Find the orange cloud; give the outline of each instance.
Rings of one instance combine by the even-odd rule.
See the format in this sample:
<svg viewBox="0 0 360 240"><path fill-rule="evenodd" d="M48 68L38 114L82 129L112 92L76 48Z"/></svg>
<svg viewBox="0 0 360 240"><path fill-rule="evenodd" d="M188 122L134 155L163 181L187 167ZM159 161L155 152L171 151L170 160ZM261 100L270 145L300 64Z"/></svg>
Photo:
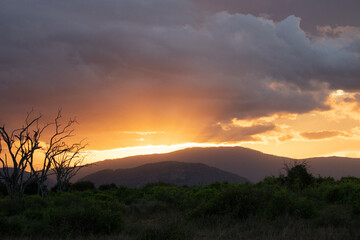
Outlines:
<svg viewBox="0 0 360 240"><path fill-rule="evenodd" d="M277 139L281 142L282 142L293 139L295 137L291 135L284 135L280 137Z"/></svg>
<svg viewBox="0 0 360 240"><path fill-rule="evenodd" d="M349 135L341 131L319 131L315 132L303 132L299 134L304 138L309 140L313 140L326 139L335 137L339 136L348 137Z"/></svg>

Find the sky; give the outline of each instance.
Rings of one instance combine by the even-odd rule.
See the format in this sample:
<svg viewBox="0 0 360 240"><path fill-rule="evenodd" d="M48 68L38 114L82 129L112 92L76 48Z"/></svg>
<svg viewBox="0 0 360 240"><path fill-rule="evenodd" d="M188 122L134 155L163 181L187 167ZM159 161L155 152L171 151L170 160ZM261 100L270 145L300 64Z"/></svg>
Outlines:
<svg viewBox="0 0 360 240"><path fill-rule="evenodd" d="M66 1L46 0L1 1L0 7L0 121L11 128L21 125L28 111L32 109L42 114L44 122L49 121L61 107L64 119L76 117L78 121L75 140L86 138L92 161L141 154L166 152L196 146L243 146L273 154L296 158L330 155L360 157L360 20L358 0L221 0L80 0Z"/></svg>

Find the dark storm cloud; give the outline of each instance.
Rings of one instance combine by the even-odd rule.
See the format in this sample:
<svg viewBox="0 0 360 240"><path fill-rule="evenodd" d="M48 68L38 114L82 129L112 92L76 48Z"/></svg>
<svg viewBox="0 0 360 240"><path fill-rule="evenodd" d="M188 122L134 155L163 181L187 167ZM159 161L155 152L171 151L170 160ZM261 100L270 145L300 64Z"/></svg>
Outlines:
<svg viewBox="0 0 360 240"><path fill-rule="evenodd" d="M30 106L49 108L59 105L84 114L95 113L97 108L106 113L125 115L126 105L132 105L135 98L151 108L159 109L159 117L166 117L167 109L175 109L179 106L187 106L179 109L185 112L189 109L208 109L208 115L202 116L215 122L241 118L259 117L279 112L302 113L317 109L322 110L329 109L324 103L330 90L339 88L349 90L360 89L359 35L343 34L353 32L358 28L347 29L340 34L330 36L323 33L310 39L300 27L300 18L290 15L278 22L256 16L224 12L210 13L185 0L118 0L97 1L93 0L55 1L10 1L0 3L0 108L4 112L16 109L22 111Z"/></svg>
<svg viewBox="0 0 360 240"><path fill-rule="evenodd" d="M226 11L230 13L234 13L251 14L257 16L263 16L268 17L276 21L279 21L291 15L299 16L302 19L301 26L304 30L316 33L316 27L325 25L336 26L355 26L360 27L360 14L358 14L360 7L360 1L356 0L292 0L220 0L190 0L201 8L213 12Z"/></svg>

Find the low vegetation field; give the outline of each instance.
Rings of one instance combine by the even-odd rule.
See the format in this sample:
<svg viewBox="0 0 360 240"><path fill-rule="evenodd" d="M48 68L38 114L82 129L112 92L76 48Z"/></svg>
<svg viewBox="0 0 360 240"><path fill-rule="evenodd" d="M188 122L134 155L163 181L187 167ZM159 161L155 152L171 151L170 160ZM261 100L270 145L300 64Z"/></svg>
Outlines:
<svg viewBox="0 0 360 240"><path fill-rule="evenodd" d="M360 239L360 178L346 177L336 181L331 178L316 178L307 173L306 169L300 166L288 170L287 175L276 177L268 177L256 184L241 184L215 183L210 185L189 187L171 185L162 183L150 184L142 188L130 188L112 185L102 185L97 190L91 182L79 182L71 185L67 192L57 193L51 192L45 197L29 194L20 199L10 199L2 189L3 194L0 198L0 239L107 239L125 239L156 240L169 239L175 240L186 239L300 239Z"/></svg>

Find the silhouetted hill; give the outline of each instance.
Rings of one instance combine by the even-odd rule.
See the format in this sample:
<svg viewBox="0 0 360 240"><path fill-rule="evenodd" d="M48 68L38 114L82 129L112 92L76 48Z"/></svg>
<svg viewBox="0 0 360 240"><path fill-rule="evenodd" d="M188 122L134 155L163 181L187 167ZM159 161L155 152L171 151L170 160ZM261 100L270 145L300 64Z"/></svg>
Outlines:
<svg viewBox="0 0 360 240"><path fill-rule="evenodd" d="M49 175L46 181L45 180L45 185L48 185L46 186L51 187L55 185L56 184L56 180L54 175ZM24 171L24 175L23 177L24 181L29 179L30 175L30 172ZM11 174L13 170L13 168L9 168L9 173ZM3 171L2 167L1 169L0 167L0 171ZM2 181L1 178L0 181Z"/></svg>
<svg viewBox="0 0 360 240"><path fill-rule="evenodd" d="M226 181L234 183L239 183L248 182L248 180L235 174L223 171L217 168L208 166L204 164L200 163L167 162L162 162L158 163L152 163L133 168L112 170L110 169L100 171L89 175L81 179L83 181L87 181L86 180L94 182L96 186L113 183L130 187L141 187L149 183L155 183L161 181L161 182L174 184L182 186L183 185L191 186L196 185L206 185L215 182L222 182Z"/></svg>
<svg viewBox="0 0 360 240"><path fill-rule="evenodd" d="M347 176L351 176L360 177L360 158L354 158L340 157L332 156L330 157L324 157L310 158L304 159L310 163L310 171L316 176L320 175L321 176L331 176L336 179L340 179L342 177Z"/></svg>
<svg viewBox="0 0 360 240"><path fill-rule="evenodd" d="M83 168L75 177L72 181L76 181L88 175L101 170L111 169L130 168L139 166L148 163L164 162L167 161L201 163L227 171L249 179L249 181L254 182L262 180L265 176L274 175L278 175L284 161L290 159L261 153L261 152L241 147L216 147L212 148L190 148L169 153L161 154L144 155L134 156L118 159L96 162L96 165L87 168Z"/></svg>
<svg viewBox="0 0 360 240"><path fill-rule="evenodd" d="M76 181L88 175L101 170L127 168L136 167L148 163L153 163L167 161L202 163L226 171L242 176L248 179L252 182L256 182L261 180L267 176L273 175L277 176L283 168L284 161L290 161L290 158L276 156L241 147L214 147L212 148L190 148L169 153L161 154L144 155L134 156L119 159L107 160L98 162L93 166L87 168L83 168L73 180ZM360 159L340 157L324 157L320 158L313 158L305 159L309 162L311 171L316 177L319 173L322 176L332 176L336 178L350 175L360 177Z"/></svg>

